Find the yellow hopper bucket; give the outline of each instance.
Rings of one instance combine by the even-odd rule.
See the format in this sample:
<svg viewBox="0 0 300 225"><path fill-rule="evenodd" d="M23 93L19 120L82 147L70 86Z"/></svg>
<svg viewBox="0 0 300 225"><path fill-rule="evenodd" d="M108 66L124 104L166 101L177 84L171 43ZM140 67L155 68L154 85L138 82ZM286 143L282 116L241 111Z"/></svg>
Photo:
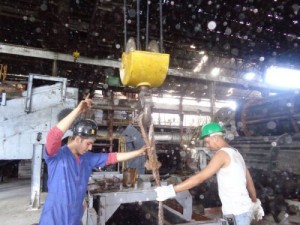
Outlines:
<svg viewBox="0 0 300 225"><path fill-rule="evenodd" d="M122 82L124 86L144 86L157 87L161 85L164 81L166 77L169 65L169 54L165 54L161 53L144 51L133 51L126 53L124 52L122 55L122 59L120 71L120 77Z"/></svg>

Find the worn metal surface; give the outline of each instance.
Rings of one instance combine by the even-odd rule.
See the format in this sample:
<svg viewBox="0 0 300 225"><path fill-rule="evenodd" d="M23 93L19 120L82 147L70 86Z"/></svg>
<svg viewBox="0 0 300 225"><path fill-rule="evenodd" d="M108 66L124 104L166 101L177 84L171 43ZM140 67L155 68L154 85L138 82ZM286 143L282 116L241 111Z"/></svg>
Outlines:
<svg viewBox="0 0 300 225"><path fill-rule="evenodd" d="M41 187L40 189L41 183L41 173L42 155L43 145L41 144L36 144L33 146L33 150L32 169L31 190L31 193L30 204L33 210L34 209L38 209L40 206L40 197Z"/></svg>
<svg viewBox="0 0 300 225"><path fill-rule="evenodd" d="M0 107L0 159L31 159L33 155L33 144L45 144L45 138L48 130L58 122L58 116L60 112L68 108L74 108L77 104L77 100L78 90L74 88L69 88L65 90L62 84L65 82L59 82L53 85L47 85L35 88L32 89L30 98L27 96L27 92L23 92L22 97L10 100L7 100L6 105Z"/></svg>
<svg viewBox="0 0 300 225"><path fill-rule="evenodd" d="M106 221L111 217L121 204L126 203L130 203L150 201L156 201L156 194L153 188L146 189L132 188L124 189L118 191L108 192L93 194L98 199L99 203L99 207L98 214L99 221L98 225L105 225ZM192 210L192 198L189 192L185 191L177 195L176 198L183 207L183 213L182 218L187 220L191 220ZM176 216L179 216L178 212Z"/></svg>
<svg viewBox="0 0 300 225"><path fill-rule="evenodd" d="M134 188L126 188L122 186L116 188L116 186L104 189L100 192L95 192L92 186L89 190L89 209L93 209L93 199L97 199L98 203L98 208L97 217L99 222L98 225L105 225L109 218L113 215L120 205L126 203L130 203L156 201L156 193L151 185L150 181L151 175L139 175L138 179L140 180L135 186ZM177 193L176 199L183 208L183 214L176 213L186 220L191 220L192 214L192 195L187 191L183 191L185 192ZM93 173L91 177L92 181L96 183L91 185L97 184L97 182L102 181L114 179L117 180L122 180L123 177L122 174L114 173L109 173L106 172L102 173Z"/></svg>

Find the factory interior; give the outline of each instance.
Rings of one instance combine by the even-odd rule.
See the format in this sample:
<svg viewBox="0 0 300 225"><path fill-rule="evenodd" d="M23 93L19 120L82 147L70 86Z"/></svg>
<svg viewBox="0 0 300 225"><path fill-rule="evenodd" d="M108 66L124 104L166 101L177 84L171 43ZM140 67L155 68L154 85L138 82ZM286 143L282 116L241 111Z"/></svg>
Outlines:
<svg viewBox="0 0 300 225"><path fill-rule="evenodd" d="M222 218L221 208L216 177L212 177L203 183L164 202L157 202L154 188L158 185L177 184L205 168L214 154L199 139L203 125L213 121L224 127L226 141L241 153L251 174L265 214L261 221L253 221L253 225L283 224L288 225L300 224L300 34L300 2L296 0L247 0L243 1L195 0L113 0L59 0L0 0L0 196L0 225L37 225L47 193L47 165L42 157L48 131L77 106L80 101L88 96L93 100L93 108L83 115L97 122L98 129L97 136L92 152L126 152L138 149L150 142L158 166L144 166L149 159L149 155L101 168L94 168L89 181L82 224L87 225L158 225L236 224ZM61 142L65 144L72 133L68 131ZM163 219L158 212L163 209Z"/></svg>

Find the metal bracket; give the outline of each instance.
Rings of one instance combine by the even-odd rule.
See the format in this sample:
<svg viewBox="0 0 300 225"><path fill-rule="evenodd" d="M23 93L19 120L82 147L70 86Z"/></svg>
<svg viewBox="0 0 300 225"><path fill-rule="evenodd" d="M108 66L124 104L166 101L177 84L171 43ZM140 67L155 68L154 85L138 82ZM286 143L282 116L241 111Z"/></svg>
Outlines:
<svg viewBox="0 0 300 225"><path fill-rule="evenodd" d="M25 102L25 112L30 113L31 109L32 94L33 88L33 80L35 79L52 81L61 82L62 84L62 91L61 96L63 101L65 100L66 96L67 82L67 78L54 77L42 75L36 74L29 74L28 80L28 84L26 97Z"/></svg>

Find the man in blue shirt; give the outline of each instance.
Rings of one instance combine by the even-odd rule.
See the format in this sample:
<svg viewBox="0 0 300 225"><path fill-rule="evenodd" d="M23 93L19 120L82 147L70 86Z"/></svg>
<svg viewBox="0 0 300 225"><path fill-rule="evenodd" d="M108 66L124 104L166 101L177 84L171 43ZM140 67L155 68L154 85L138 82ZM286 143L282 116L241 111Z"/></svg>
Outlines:
<svg viewBox="0 0 300 225"><path fill-rule="evenodd" d="M73 130L73 135L68 144L61 146L61 141L64 134L71 126L77 117L92 107L92 100L87 98L80 102L78 106L49 131L46 142L46 147L44 151L44 158L48 167L48 193L39 222L40 225L81 225L81 221L83 214L83 202L86 194L88 182L90 176L93 168L98 167L103 167L110 164L131 159L145 154L145 147L135 151L120 153L94 153L90 152L96 139L97 131L97 124L92 120L81 120L74 125Z"/></svg>

